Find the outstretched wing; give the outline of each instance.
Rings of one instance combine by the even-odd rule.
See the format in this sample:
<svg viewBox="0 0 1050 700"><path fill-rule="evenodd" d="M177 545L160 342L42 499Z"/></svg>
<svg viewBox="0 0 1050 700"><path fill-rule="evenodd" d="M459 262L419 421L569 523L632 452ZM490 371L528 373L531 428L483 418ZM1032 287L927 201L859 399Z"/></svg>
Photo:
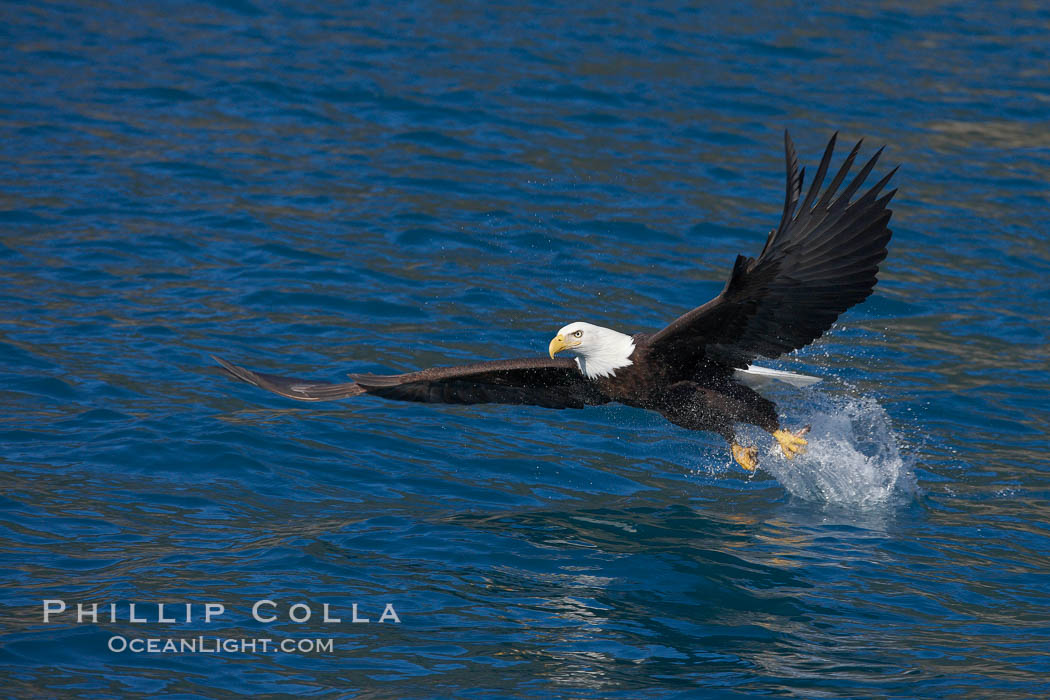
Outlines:
<svg viewBox="0 0 1050 700"><path fill-rule="evenodd" d="M591 383L587 381L571 359L532 358L486 362L456 367L433 368L417 372L395 375L351 374L349 383L329 383L254 372L213 356L228 374L238 379L289 398L307 401L331 400L351 397L367 393L389 399L433 403L468 404L493 403L534 405L549 408L578 408L609 402L607 398Z"/></svg>
<svg viewBox="0 0 1050 700"><path fill-rule="evenodd" d="M808 344L827 331L842 312L865 299L871 293L892 232L887 228L892 212L887 207L896 190L880 195L896 168L854 201L850 202L872 170L883 150L878 150L842 192L838 193L863 142L857 143L821 196L820 191L829 167L837 135L831 138L805 200L799 205L804 174L800 169L791 137L785 132L787 179L785 203L780 225L770 234L758 259L738 255L727 285L718 297L676 319L648 340L653 351L678 362L699 364L707 358L736 367L746 367L757 355L774 358Z"/></svg>
<svg viewBox="0 0 1050 700"><path fill-rule="evenodd" d="M256 372L233 364L212 354L212 357L231 377L289 398L305 401L320 401L341 399L355 396L365 393L364 389L356 383L331 383Z"/></svg>

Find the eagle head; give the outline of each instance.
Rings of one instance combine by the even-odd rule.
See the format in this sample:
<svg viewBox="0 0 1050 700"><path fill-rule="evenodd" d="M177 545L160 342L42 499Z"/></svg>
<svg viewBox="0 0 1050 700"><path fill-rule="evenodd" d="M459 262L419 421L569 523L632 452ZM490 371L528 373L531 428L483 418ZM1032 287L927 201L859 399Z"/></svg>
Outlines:
<svg viewBox="0 0 1050 700"><path fill-rule="evenodd" d="M575 322L561 328L555 337L549 343L549 353L551 358L563 351L570 351L577 356L577 363L581 370L590 378L614 375L616 369L632 364L631 355L635 348L632 337L614 330L583 322Z"/></svg>

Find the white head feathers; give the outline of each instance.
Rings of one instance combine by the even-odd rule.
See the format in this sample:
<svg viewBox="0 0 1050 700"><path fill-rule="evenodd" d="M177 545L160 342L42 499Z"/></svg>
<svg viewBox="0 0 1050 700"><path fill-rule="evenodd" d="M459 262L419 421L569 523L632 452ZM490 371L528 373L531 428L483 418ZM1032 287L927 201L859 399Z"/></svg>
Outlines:
<svg viewBox="0 0 1050 700"><path fill-rule="evenodd" d="M615 375L616 370L634 364L630 357L635 348L632 337L614 330L583 322L575 322L563 327L551 343L551 356L563 350L568 350L575 354L577 364L582 372L590 379Z"/></svg>

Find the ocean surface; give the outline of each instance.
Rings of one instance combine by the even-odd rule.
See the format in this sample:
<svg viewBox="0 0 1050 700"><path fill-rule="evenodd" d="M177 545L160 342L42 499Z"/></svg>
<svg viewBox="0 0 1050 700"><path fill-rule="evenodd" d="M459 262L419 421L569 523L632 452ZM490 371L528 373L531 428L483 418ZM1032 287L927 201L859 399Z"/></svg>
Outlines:
<svg viewBox="0 0 1050 700"><path fill-rule="evenodd" d="M251 0L85 4L46 1L0 5L0 694L15 697L572 697L1037 698L1050 696L1050 242L1050 12L1044 3L675 4L324 3ZM781 215L784 129L789 129L811 174L831 133L840 131L840 156L864 136L863 157L886 145L879 174L899 163L891 248L874 295L814 345L766 365L825 378L812 389L773 389L785 426L814 425L808 454L788 463L757 430L762 466L753 477L734 466L723 440L620 405L561 412L521 406L428 406L368 398L306 405L225 378L210 354L261 370L342 382L347 372L399 372L476 360L541 355L560 326L581 319L630 332L651 331L720 291L736 253L756 254Z"/></svg>

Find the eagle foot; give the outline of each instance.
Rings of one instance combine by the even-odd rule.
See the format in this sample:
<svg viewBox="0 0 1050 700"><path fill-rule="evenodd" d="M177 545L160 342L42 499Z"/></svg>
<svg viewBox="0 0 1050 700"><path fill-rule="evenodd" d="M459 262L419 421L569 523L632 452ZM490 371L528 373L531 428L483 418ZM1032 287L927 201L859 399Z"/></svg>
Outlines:
<svg viewBox="0 0 1050 700"><path fill-rule="evenodd" d="M794 432L778 429L772 433L773 437L777 440L782 450L785 457L790 460L805 451L808 442L803 436L809 432L811 426L806 426Z"/></svg>
<svg viewBox="0 0 1050 700"><path fill-rule="evenodd" d="M756 446L745 447L732 442L731 449L734 460L745 470L751 472L755 471L758 465L758 450Z"/></svg>

